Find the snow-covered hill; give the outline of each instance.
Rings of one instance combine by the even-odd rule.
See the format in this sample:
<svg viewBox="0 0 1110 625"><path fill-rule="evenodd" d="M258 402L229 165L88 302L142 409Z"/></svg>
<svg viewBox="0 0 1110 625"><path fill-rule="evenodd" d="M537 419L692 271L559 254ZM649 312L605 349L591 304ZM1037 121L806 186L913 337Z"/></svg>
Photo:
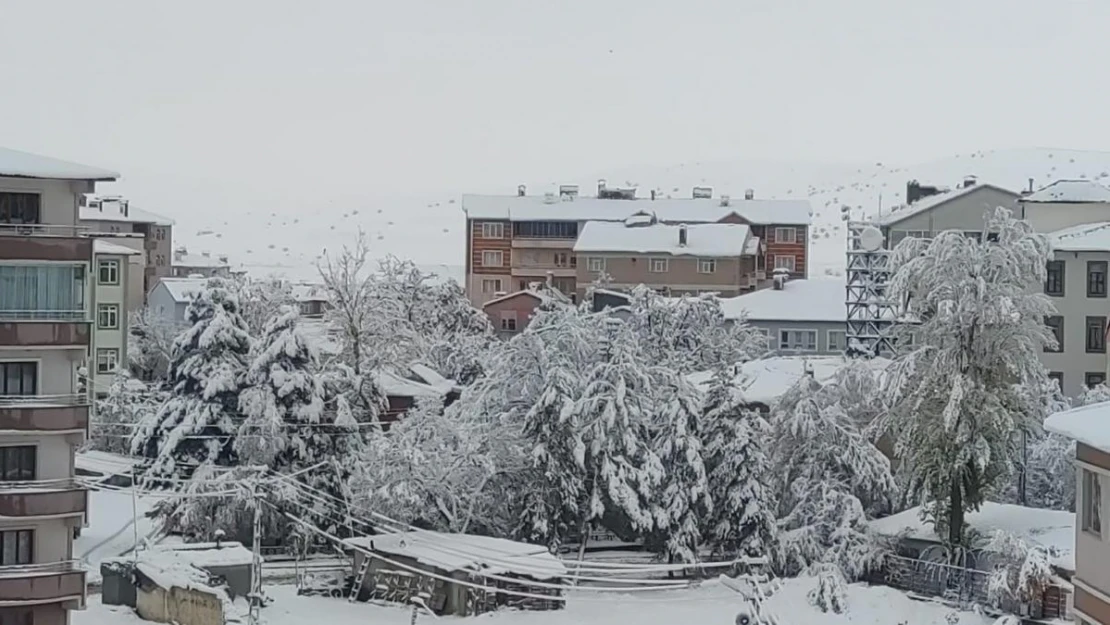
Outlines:
<svg viewBox="0 0 1110 625"><path fill-rule="evenodd" d="M663 167L649 166L617 168L588 175L568 176L527 182L530 194L556 189L559 183L578 183L587 194L601 177L613 185L637 186L644 197L654 188L659 196L688 197L693 186L713 186L715 196L726 192L739 199L749 187L760 197L809 197L814 208L812 248L813 276L843 272L844 233L840 219L841 206L874 213L903 202L906 182L914 178L925 184L956 186L966 175L976 175L979 180L1018 190L1026 187L1031 177L1037 187L1065 178L1110 179L1110 153L1047 148L1019 148L968 153L916 164L871 163L867 164L789 163L745 160L683 163ZM459 189L456 194L416 195L405 197L342 197L293 198L281 195L252 198L211 198L176 211L142 202L142 207L169 215L177 221L175 239L191 249L226 255L255 274L284 273L296 279L314 279L316 260L324 249L335 249L353 240L359 227L367 233L377 255L394 254L437 268L438 273L459 276L465 253L464 218L458 203L462 192L513 193L519 181L506 180L501 188Z"/></svg>

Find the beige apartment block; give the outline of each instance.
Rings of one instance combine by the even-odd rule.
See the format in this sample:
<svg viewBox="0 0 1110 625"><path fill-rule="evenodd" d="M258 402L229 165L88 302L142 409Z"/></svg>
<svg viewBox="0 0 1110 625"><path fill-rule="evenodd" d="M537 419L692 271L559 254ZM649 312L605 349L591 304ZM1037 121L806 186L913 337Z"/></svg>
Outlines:
<svg viewBox="0 0 1110 625"><path fill-rule="evenodd" d="M132 205L129 200L116 196L104 196L89 194L83 198L84 202L80 209L80 221L86 232L93 235L116 235L142 237L142 243L144 267L142 273L142 292L144 296L151 291L160 279L172 275L173 221L168 218Z"/></svg>

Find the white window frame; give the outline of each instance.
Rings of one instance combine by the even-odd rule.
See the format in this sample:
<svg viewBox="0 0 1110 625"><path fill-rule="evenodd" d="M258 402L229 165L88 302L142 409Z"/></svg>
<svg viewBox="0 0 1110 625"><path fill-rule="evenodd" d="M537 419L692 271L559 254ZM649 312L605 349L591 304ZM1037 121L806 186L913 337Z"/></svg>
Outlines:
<svg viewBox="0 0 1110 625"><path fill-rule="evenodd" d="M504 331L518 331L518 321L516 311L500 311L500 329ZM512 321L512 327L510 328L506 327L508 322Z"/></svg>
<svg viewBox="0 0 1110 625"><path fill-rule="evenodd" d="M98 284L104 285L115 286L120 284L120 261L113 259L100 259L97 265L97 276ZM105 270L109 272L110 280L105 281L101 279Z"/></svg>
<svg viewBox="0 0 1110 625"><path fill-rule="evenodd" d="M698 259L697 269L698 273L705 274L712 274L716 272L717 266L717 259Z"/></svg>
<svg viewBox="0 0 1110 625"><path fill-rule="evenodd" d="M483 222L481 225L481 234L483 239L504 239L504 224L500 222Z"/></svg>
<svg viewBox="0 0 1110 625"><path fill-rule="evenodd" d="M816 352L818 349L819 333L816 329L796 328L798 329L779 329L779 343L778 348L782 350L804 352ZM813 339L813 348L808 348L799 347L787 340L790 334L812 333Z"/></svg>
<svg viewBox="0 0 1110 625"><path fill-rule="evenodd" d="M774 243L790 243L792 244L797 243L797 229L793 227L776 227L774 231ZM785 236L787 232L790 236Z"/></svg>
<svg viewBox="0 0 1110 625"><path fill-rule="evenodd" d="M597 273L605 271L606 267L606 259L603 257L588 257L587 264L588 271L591 272Z"/></svg>
<svg viewBox="0 0 1110 625"><path fill-rule="evenodd" d="M796 255L790 254L776 254L774 257L774 269L786 268L792 273L796 272L796 262L797 260ZM785 260L789 259L789 263L780 263L780 259Z"/></svg>
<svg viewBox="0 0 1110 625"><path fill-rule="evenodd" d="M501 278L482 278L481 287L483 293L491 294L501 292L502 290L502 282ZM492 290L486 287L496 285Z"/></svg>
<svg viewBox="0 0 1110 625"><path fill-rule="evenodd" d="M98 374L105 374L117 372L119 365L120 350L116 348L97 348L96 357L96 370ZM108 365L109 366L102 366L102 362Z"/></svg>
<svg viewBox="0 0 1110 625"><path fill-rule="evenodd" d="M1102 539L1104 522L1102 518L1101 503L1101 474L1086 468L1081 468L1082 481L1080 494L1082 501L1082 506L1080 512L1080 520L1082 531Z"/></svg>
<svg viewBox="0 0 1110 625"><path fill-rule="evenodd" d="M504 253L500 250L483 250L481 258L483 267L504 267ZM496 263L488 262L488 258L495 258L497 259Z"/></svg>
<svg viewBox="0 0 1110 625"><path fill-rule="evenodd" d="M120 308L118 304L97 304L97 329L120 329L119 318ZM109 316L112 322L108 324L103 323L102 316Z"/></svg>
<svg viewBox="0 0 1110 625"><path fill-rule="evenodd" d="M829 351L837 350L842 351L846 349L846 330L840 329L831 329L827 331L826 340ZM832 335L837 334L840 336L840 345L837 347L833 347Z"/></svg>
<svg viewBox="0 0 1110 625"><path fill-rule="evenodd" d="M669 259L663 258L649 258L649 271L652 273L667 273L669 270Z"/></svg>

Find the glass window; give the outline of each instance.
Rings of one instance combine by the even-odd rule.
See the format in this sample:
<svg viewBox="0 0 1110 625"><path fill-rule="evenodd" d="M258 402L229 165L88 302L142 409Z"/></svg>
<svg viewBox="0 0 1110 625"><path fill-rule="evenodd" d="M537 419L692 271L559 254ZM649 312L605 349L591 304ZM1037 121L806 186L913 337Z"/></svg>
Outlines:
<svg viewBox="0 0 1110 625"><path fill-rule="evenodd" d="M9 224L41 224L40 213L41 196L36 193L0 192L0 223Z"/></svg>
<svg viewBox="0 0 1110 625"><path fill-rule="evenodd" d="M86 315L84 308L84 269L75 265L0 265L0 319L84 319Z"/></svg>
<svg viewBox="0 0 1110 625"><path fill-rule="evenodd" d="M1103 372L1087 372L1085 375L1085 384L1089 389L1104 383L1107 375Z"/></svg>
<svg viewBox="0 0 1110 625"><path fill-rule="evenodd" d="M107 285L118 285L120 280L119 273L119 262L115 260L104 259L99 261L98 266L98 280L100 284Z"/></svg>
<svg viewBox="0 0 1110 625"><path fill-rule="evenodd" d="M516 331L517 327L517 320L515 311L505 311L501 313L500 320L500 324L501 330L508 331Z"/></svg>
<svg viewBox="0 0 1110 625"><path fill-rule="evenodd" d="M774 243L797 243L797 234L795 228L783 227L774 228Z"/></svg>
<svg viewBox="0 0 1110 625"><path fill-rule="evenodd" d="M17 481L31 481L35 479L36 471L36 446L10 446L8 447L0 447L0 481L8 482Z"/></svg>
<svg viewBox="0 0 1110 625"><path fill-rule="evenodd" d="M784 268L792 272L796 272L796 259L794 255L775 255L774 260L774 268L777 269Z"/></svg>
<svg viewBox="0 0 1110 625"><path fill-rule="evenodd" d="M698 272L708 274L715 273L717 265L716 259L699 259L698 264Z"/></svg>
<svg viewBox="0 0 1110 625"><path fill-rule="evenodd" d="M1092 297L1103 298L1107 297L1107 269L1108 265L1107 261L1087 261L1087 296Z"/></svg>
<svg viewBox="0 0 1110 625"><path fill-rule="evenodd" d="M1045 318L1045 323L1051 330L1056 342L1056 346L1046 346L1043 351L1050 352L1063 352L1065 347L1064 342L1064 320L1062 316L1051 316Z"/></svg>
<svg viewBox="0 0 1110 625"><path fill-rule="evenodd" d="M502 290L501 283L501 279L497 278L498 279L482 279L482 292L487 294L500 292Z"/></svg>
<svg viewBox="0 0 1110 625"><path fill-rule="evenodd" d="M782 330L780 333L780 341L779 348L783 350L817 351L817 332L814 330Z"/></svg>
<svg viewBox="0 0 1110 625"><path fill-rule="evenodd" d="M98 304L98 327L102 329L118 329L119 325L119 306L116 304Z"/></svg>
<svg viewBox="0 0 1110 625"><path fill-rule="evenodd" d="M10 530L0 532L0 565L7 566L29 564L33 563L34 530Z"/></svg>
<svg viewBox="0 0 1110 625"><path fill-rule="evenodd" d="M1106 317L1102 316L1086 316L1086 353L1106 353Z"/></svg>
<svg viewBox="0 0 1110 625"><path fill-rule="evenodd" d="M650 261L650 271L654 273L664 273L668 271L668 259L651 258Z"/></svg>
<svg viewBox="0 0 1110 625"><path fill-rule="evenodd" d="M499 222L487 222L481 224L482 238L491 239L499 239L504 238L504 224Z"/></svg>
<svg viewBox="0 0 1110 625"><path fill-rule="evenodd" d="M482 267L503 267L503 252L499 250L486 250L482 252Z"/></svg>
<svg viewBox="0 0 1110 625"><path fill-rule="evenodd" d="M591 272L600 272L605 271L606 265L604 258L596 257L589 257L588 260L588 270Z"/></svg>
<svg viewBox="0 0 1110 625"><path fill-rule="evenodd" d="M118 365L119 359L119 350L114 348L97 348L97 373L111 373L115 371Z"/></svg>
<svg viewBox="0 0 1110 625"><path fill-rule="evenodd" d="M1055 371L1048 373L1048 378L1055 381L1058 390L1062 392L1063 388L1063 372Z"/></svg>
<svg viewBox="0 0 1110 625"><path fill-rule="evenodd" d="M0 396L25 396L37 394L37 362L0 362Z"/></svg>
<svg viewBox="0 0 1110 625"><path fill-rule="evenodd" d="M965 231L964 235L971 239L972 239L978 243L982 243L982 231Z"/></svg>
<svg viewBox="0 0 1110 625"><path fill-rule="evenodd" d="M1082 530L1101 536L1102 532L1101 517L1101 491L1100 476L1094 472L1083 468L1082 509Z"/></svg>
<svg viewBox="0 0 1110 625"><path fill-rule="evenodd" d="M1045 285L1045 293L1051 296L1063 297L1065 293L1065 272L1066 268L1065 261L1050 261L1047 265L1047 271Z"/></svg>
<svg viewBox="0 0 1110 625"><path fill-rule="evenodd" d="M846 332L843 330L829 330L827 334L828 344L828 349L831 351L840 351L845 349L846 337Z"/></svg>

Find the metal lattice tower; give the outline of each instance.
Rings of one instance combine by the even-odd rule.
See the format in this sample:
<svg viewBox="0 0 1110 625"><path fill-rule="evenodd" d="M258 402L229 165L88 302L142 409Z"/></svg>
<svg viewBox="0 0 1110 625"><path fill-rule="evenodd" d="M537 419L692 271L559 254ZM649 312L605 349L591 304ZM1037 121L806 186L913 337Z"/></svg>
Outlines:
<svg viewBox="0 0 1110 625"><path fill-rule="evenodd" d="M867 222L847 221L846 305L847 309L846 336L849 355L866 357L891 356L895 353L892 331L896 318L896 308L885 292L892 273L890 251L877 227Z"/></svg>

